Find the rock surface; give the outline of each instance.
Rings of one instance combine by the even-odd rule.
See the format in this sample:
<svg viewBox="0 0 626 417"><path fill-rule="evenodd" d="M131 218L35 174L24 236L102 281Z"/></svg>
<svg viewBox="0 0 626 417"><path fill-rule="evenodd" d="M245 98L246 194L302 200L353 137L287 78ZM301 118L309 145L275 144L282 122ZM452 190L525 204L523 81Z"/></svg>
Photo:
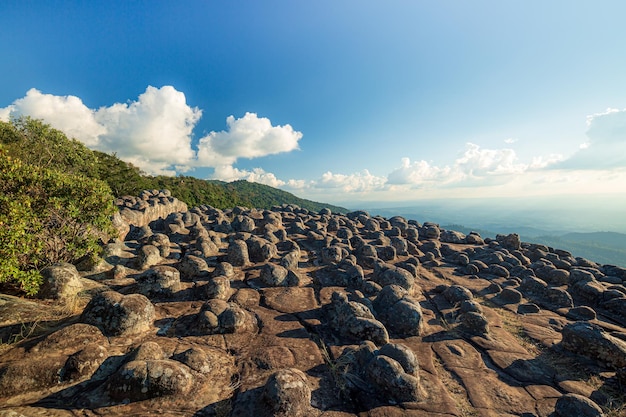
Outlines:
<svg viewBox="0 0 626 417"><path fill-rule="evenodd" d="M489 238L442 229L436 223L419 223L398 216L388 219L361 211L341 215L326 209L316 213L289 205L262 210L237 207L226 211L203 205L189 210L163 190L150 190L137 197L119 198L116 221L126 238L105 245L107 270L79 271L65 264L46 271L47 283L37 301L0 296L0 416L134 415L375 417L380 416L616 416L625 411L623 388L626 381L626 270L574 257L568 252L520 241L518 234ZM53 300L79 298L78 314L58 314Z"/></svg>

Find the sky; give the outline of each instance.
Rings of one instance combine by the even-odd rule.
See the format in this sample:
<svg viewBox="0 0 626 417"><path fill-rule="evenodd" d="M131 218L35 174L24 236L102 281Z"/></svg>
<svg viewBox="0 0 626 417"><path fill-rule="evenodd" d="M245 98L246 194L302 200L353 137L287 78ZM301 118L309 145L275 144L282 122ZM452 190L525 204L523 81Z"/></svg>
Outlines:
<svg viewBox="0 0 626 417"><path fill-rule="evenodd" d="M187 175L208 179L256 181L283 189L301 197L352 207L369 203L396 205L431 199L474 198L573 197L626 209L626 24L626 2L617 1L454 1L389 0L385 1L250 1L17 1L0 1L0 120L26 115L41 119L94 149L113 153L152 174Z"/></svg>

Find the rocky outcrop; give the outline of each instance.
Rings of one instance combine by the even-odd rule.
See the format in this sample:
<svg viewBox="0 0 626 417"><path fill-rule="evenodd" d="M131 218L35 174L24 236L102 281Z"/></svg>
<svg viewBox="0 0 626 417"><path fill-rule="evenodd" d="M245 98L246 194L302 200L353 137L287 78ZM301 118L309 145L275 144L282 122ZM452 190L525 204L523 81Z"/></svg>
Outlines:
<svg viewBox="0 0 626 417"><path fill-rule="evenodd" d="M626 269L574 257L569 252L521 241L516 233L486 239L475 233L465 235L429 222L423 224L397 216L389 219L358 210L344 215L325 210L316 213L291 205L262 210L239 207L224 211L205 205L186 210L165 191L147 191L139 197L118 200L128 235L105 246L105 263L97 270L79 272L69 265L57 265L45 271L44 300L18 301L13 296L0 297L0 415L146 415L155 413L190 416L446 416L477 415L529 416L612 415L624 405L622 388L626 380ZM50 302L50 298L74 300L73 304Z"/></svg>

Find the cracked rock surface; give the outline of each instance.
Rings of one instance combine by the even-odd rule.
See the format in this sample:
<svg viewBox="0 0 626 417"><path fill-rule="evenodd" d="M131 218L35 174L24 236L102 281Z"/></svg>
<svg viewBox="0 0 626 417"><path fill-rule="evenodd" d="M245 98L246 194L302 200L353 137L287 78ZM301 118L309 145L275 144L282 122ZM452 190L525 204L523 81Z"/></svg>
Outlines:
<svg viewBox="0 0 626 417"><path fill-rule="evenodd" d="M623 395L626 379L626 269L577 258L565 251L521 241L515 234L488 239L474 233L468 235L397 216L388 219L359 211L339 215L326 209L316 213L290 205L261 210L238 207L226 211L203 205L189 210L164 191L153 190L118 200L125 239L106 244L104 261L94 270L77 272L65 264L55 269L71 269L73 279L50 278L50 286L38 301L0 295L0 416L125 416L129 415L374 417L381 416L616 416L626 414ZM47 312L76 298L77 313L42 321Z"/></svg>

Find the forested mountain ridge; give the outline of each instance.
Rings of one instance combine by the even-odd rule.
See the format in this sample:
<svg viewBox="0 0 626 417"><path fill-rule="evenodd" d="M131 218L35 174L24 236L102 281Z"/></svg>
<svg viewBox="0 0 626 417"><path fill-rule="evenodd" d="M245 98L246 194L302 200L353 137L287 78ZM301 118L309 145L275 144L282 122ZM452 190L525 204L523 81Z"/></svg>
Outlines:
<svg viewBox="0 0 626 417"><path fill-rule="evenodd" d="M28 164L59 170L66 173L80 174L107 182L114 197L137 195L144 189L169 189L175 197L192 207L202 205L209 205L222 209L237 206L244 206L267 209L274 205L293 204L316 212L325 207L335 212L347 212L345 208L304 199L287 192L266 185L239 180L229 183L221 181L200 179L189 176L151 176L144 173L138 168L120 159L115 155L91 150L79 141L67 138L65 134L38 120L26 117L7 122L0 122L0 144L7 154Z"/></svg>

